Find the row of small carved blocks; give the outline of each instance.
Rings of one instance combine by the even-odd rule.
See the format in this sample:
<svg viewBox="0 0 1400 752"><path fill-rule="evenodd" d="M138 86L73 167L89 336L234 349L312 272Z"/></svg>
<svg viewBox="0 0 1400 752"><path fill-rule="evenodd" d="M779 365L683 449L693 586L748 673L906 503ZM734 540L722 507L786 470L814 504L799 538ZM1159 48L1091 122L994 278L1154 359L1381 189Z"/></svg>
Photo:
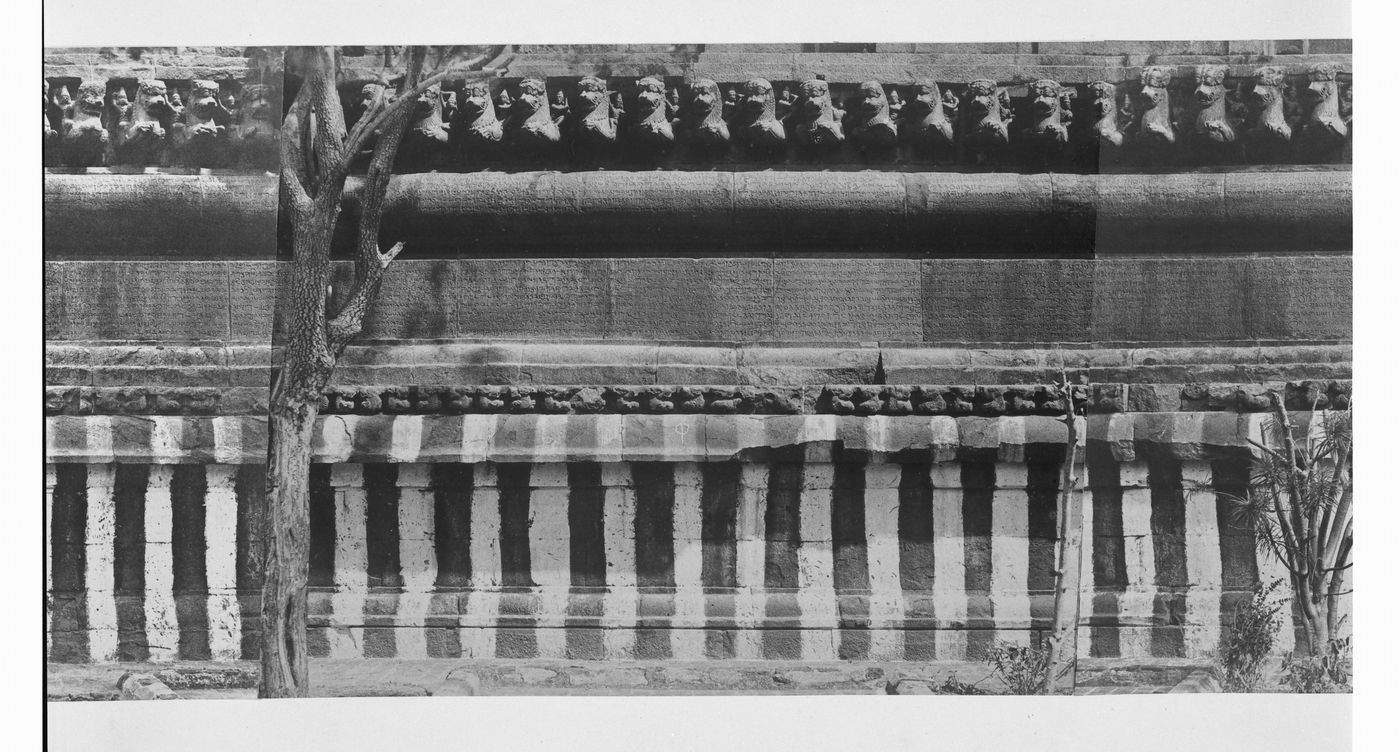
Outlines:
<svg viewBox="0 0 1400 752"><path fill-rule="evenodd" d="M551 414L640 413L904 415L1057 415L1063 412L1060 389L1054 386L921 386L855 385L779 388L744 386L611 386L417 386L328 388L318 405L323 414L407 414L536 413ZM1270 391L1280 392L1289 410L1346 409L1351 405L1351 381L1297 381L1284 384L1093 384L1074 387L1075 409L1096 413L1155 411L1206 411L1257 412L1272 410ZM46 415L132 414L203 415L260 413L267 411L266 390L250 388L235 396L226 389L203 387L57 387L45 389Z"/></svg>

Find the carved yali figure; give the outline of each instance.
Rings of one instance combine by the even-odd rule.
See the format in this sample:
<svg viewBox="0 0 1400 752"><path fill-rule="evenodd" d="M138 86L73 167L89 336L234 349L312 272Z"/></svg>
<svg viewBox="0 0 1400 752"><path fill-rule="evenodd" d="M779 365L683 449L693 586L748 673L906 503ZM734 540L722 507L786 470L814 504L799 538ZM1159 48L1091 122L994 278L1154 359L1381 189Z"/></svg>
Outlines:
<svg viewBox="0 0 1400 752"><path fill-rule="evenodd" d="M673 124L674 105L669 101L664 82L656 77L646 77L638 81L634 112L627 130L628 139L636 148L640 157L655 158L662 156L669 150L675 139Z"/></svg>
<svg viewBox="0 0 1400 752"><path fill-rule="evenodd" d="M980 78L970 83L963 98L964 118L963 145L972 152L977 163L981 163L1001 153L1009 142L1009 130L1014 117L1009 94L994 81Z"/></svg>
<svg viewBox="0 0 1400 752"><path fill-rule="evenodd" d="M730 127L736 141L749 152L751 156L769 159L775 159L781 156L786 146L786 132L776 114L776 101L771 83L764 79L752 79L743 84L741 98Z"/></svg>
<svg viewBox="0 0 1400 752"><path fill-rule="evenodd" d="M869 81L861 84L852 113L849 117L850 125L848 129L852 142L863 157L873 161L892 161L897 155L898 131L890 112L890 100L883 87L876 81Z"/></svg>
<svg viewBox="0 0 1400 752"><path fill-rule="evenodd" d="M527 79L520 82L516 99L512 102L510 115L505 124L506 140L511 149L522 156L533 157L544 156L552 152L560 140L559 124L552 118L548 104L545 81L537 79Z"/></svg>
<svg viewBox="0 0 1400 752"><path fill-rule="evenodd" d="M277 100L272 87L260 84L251 84L243 87L242 93L243 101L240 113L240 121L236 127L234 142L237 164L242 167L257 167L274 171L279 164L278 141L280 130L274 120L277 112L274 104Z"/></svg>
<svg viewBox="0 0 1400 752"><path fill-rule="evenodd" d="M1025 132L1029 139L1048 145L1059 146L1069 143L1068 127L1073 119L1071 104L1075 96L1074 89L1061 86L1057 81L1042 79L1031 83L1028 88L1031 96L1030 111L1032 120Z"/></svg>
<svg viewBox="0 0 1400 752"><path fill-rule="evenodd" d="M107 165L110 135L103 122L105 85L97 82L87 82L80 87L77 101L71 105L69 113L62 122L63 161L66 166L81 168Z"/></svg>
<svg viewBox="0 0 1400 752"><path fill-rule="evenodd" d="M1340 89L1337 79L1340 68L1336 63L1324 62L1312 65L1308 72L1309 86L1303 93L1304 105L1309 109L1301 128L1300 140L1307 157L1316 160L1324 160L1335 155L1335 150L1346 142L1350 134L1350 123L1342 111Z"/></svg>
<svg viewBox="0 0 1400 752"><path fill-rule="evenodd" d="M490 94L489 84L483 82L468 82L459 96L459 106L452 126L451 133L464 162L470 165L499 158L500 146L504 136L504 126L498 115Z"/></svg>
<svg viewBox="0 0 1400 752"><path fill-rule="evenodd" d="M450 152L449 143L450 139L448 126L443 120L443 100L440 87L433 85L419 95L410 113L410 122L395 158L395 170L399 172L427 172L445 169L448 164Z"/></svg>
<svg viewBox="0 0 1400 752"><path fill-rule="evenodd" d="M689 147L695 158L705 161L720 159L728 153L731 132L723 117L726 105L721 100L718 84L711 79L695 79L686 86L686 97L681 107L677 126L680 137Z"/></svg>
<svg viewBox="0 0 1400 752"><path fill-rule="evenodd" d="M61 120L55 124L55 115L59 114L57 108L50 99L50 92L51 86L48 80L43 79L43 167L60 166L62 156L60 146L60 135L56 125L61 126Z"/></svg>
<svg viewBox="0 0 1400 752"><path fill-rule="evenodd" d="M618 135L619 108L615 107L610 98L606 82L598 77L586 76L578 81L578 93L571 107L568 123L572 149L575 158L590 162L610 156Z"/></svg>
<svg viewBox="0 0 1400 752"><path fill-rule="evenodd" d="M800 95L790 116L793 141L805 158L818 158L840 148L845 136L840 122L843 114L833 106L827 81L814 79L803 82L800 88ZM879 97L884 98L883 90Z"/></svg>
<svg viewBox="0 0 1400 752"><path fill-rule="evenodd" d="M161 120L171 118L174 112L167 100L167 90L165 84L158 80L145 80L138 83L136 100L133 104L131 120L127 126L118 132L116 146L117 159L120 164L135 165L151 165L158 164L165 146L166 131Z"/></svg>
<svg viewBox="0 0 1400 752"><path fill-rule="evenodd" d="M132 109L130 97L125 87L118 86L113 89L109 95L110 102L108 106L107 116L108 130L113 131L124 129L130 122Z"/></svg>
<svg viewBox="0 0 1400 752"><path fill-rule="evenodd" d="M938 159L951 153L954 141L954 130L951 118L956 116L959 104L956 96L949 91L940 95L939 88L933 81L914 85L914 97L906 102L900 113L899 127L902 139L909 147L914 157L920 160Z"/></svg>
<svg viewBox="0 0 1400 752"><path fill-rule="evenodd" d="M1138 99L1138 120L1136 132L1136 140L1146 148L1156 149L1174 144L1176 140L1176 129L1171 117L1169 87L1172 80L1172 69L1161 66L1150 66L1142 71L1140 78L1141 90Z"/></svg>
<svg viewBox="0 0 1400 752"><path fill-rule="evenodd" d="M1112 84L1102 81L1096 81L1089 84L1090 108L1091 121L1089 130L1100 147L1121 147L1124 142L1124 136L1120 124L1120 114L1122 110L1119 104L1117 88Z"/></svg>
<svg viewBox="0 0 1400 752"><path fill-rule="evenodd" d="M1285 79L1281 67L1265 66L1255 70L1253 87L1248 98L1251 114L1251 126L1248 131L1247 145L1249 162L1281 162L1290 155L1293 130L1285 113Z"/></svg>
<svg viewBox="0 0 1400 752"><path fill-rule="evenodd" d="M221 167L226 159L224 137L231 122L231 114L219 99L219 87L214 81L197 80L192 83L190 103L184 108L183 122L178 121L172 126L173 138L182 165L193 167Z"/></svg>
<svg viewBox="0 0 1400 752"><path fill-rule="evenodd" d="M1203 65L1196 68L1194 97L1197 108L1192 127L1192 140L1199 159L1209 162L1231 161L1235 156L1236 124L1232 105L1236 104L1225 84L1228 67L1223 65Z"/></svg>

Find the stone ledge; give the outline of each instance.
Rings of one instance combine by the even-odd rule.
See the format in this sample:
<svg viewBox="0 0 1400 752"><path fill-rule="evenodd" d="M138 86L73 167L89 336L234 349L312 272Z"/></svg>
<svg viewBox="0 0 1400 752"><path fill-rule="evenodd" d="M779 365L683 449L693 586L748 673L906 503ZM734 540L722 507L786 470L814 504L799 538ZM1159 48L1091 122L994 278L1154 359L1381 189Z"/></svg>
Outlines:
<svg viewBox="0 0 1400 752"><path fill-rule="evenodd" d="M821 236L832 249L888 253L915 250L923 254L952 255L970 251L1145 252L1343 252L1351 250L1351 171L1284 171L1157 175L1022 175L912 172L624 172L437 173L394 176L385 201L385 229L404 238L411 253L438 255L546 249L657 253L655 227L668 227L670 252L813 250L811 238ZM45 174L45 248L49 258L152 257L219 258L272 257L276 241L276 178L267 176ZM361 180L347 183L345 222L355 221ZM793 234L790 219L803 216L804 232Z"/></svg>
<svg viewBox="0 0 1400 752"><path fill-rule="evenodd" d="M778 415L485 415L332 415L320 417L312 445L315 462L473 462L770 461L786 457L818 462L854 461L943 462L972 458L1023 463L1028 445L1064 445L1067 427L1057 418L1046 416L1005 417ZM53 463L259 464L266 461L267 421L260 417L114 416L46 416L46 458ZM1141 445L1177 458L1195 460L1234 457L1259 451L1249 443L1271 418L1266 413L1123 413L1089 416L1079 440L1102 442L1119 461L1134 461ZM1321 413L1296 412L1292 418L1302 431Z"/></svg>

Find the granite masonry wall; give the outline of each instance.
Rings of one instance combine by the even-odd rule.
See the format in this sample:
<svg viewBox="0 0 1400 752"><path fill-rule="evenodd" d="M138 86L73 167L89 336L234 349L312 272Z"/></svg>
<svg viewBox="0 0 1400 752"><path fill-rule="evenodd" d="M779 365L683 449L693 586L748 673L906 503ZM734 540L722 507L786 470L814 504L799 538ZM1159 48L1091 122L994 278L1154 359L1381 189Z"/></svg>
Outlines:
<svg viewBox="0 0 1400 752"><path fill-rule="evenodd" d="M1091 656L1200 657L1212 650L1254 583L1279 573L1230 522L1228 496L1243 486L1272 389L1299 421L1351 405L1350 41L1275 41L519 48L485 94L504 116L531 79L574 109L557 115L566 135L586 76L617 94L616 143L606 151L501 152L489 160L452 139L430 165L401 163L386 202L385 238L409 243L323 399L313 467L311 650L326 656L925 660L975 658L993 639L1026 643L1049 625L1058 469L1066 441L1055 381L1080 382L1089 501L1080 651ZM263 143L279 113L258 108L297 81L281 74L278 50L49 50L46 55L45 292L49 659L65 661L243 659L256 656L266 395L281 354L276 305L285 231ZM700 154L690 138L702 78L738 108L761 77L786 106L826 85L831 105L858 113L863 82L877 82L899 148L878 153L869 122L839 118L840 150L804 151L789 120L783 150L753 151L734 120L724 150ZM88 160L79 134L123 129L142 82L156 78L187 104L208 96L222 106L227 151L189 149L172 113L160 149ZM648 76L674 104L673 145L653 152L633 119ZM957 103L942 148L921 150L918 88ZM1009 107L1005 142L983 150L967 117L981 96ZM376 63L376 48L348 49L347 112ZM449 81L437 107L459 134L469 91ZM1162 89L1173 139L1160 144L1141 103ZM1059 101L1063 137L1039 138L1037 98ZM1214 117L1233 131L1224 148L1201 139ZM1224 116L1197 105L1199 88L1219 87ZM353 229L359 185L351 179L342 220ZM1290 136L1270 141L1280 111ZM350 279L339 261L334 296Z"/></svg>

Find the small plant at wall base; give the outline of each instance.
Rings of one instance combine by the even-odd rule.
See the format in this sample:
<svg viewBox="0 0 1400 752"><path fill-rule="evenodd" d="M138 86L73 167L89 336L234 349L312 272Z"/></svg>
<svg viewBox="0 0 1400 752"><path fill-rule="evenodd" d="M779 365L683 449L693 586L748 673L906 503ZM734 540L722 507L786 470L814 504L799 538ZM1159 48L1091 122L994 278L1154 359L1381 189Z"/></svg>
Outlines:
<svg viewBox="0 0 1400 752"><path fill-rule="evenodd" d="M1266 585L1257 585L1250 600L1236 608L1232 627L1223 634L1220 648L1212 668L1212 672L1224 692L1254 692L1260 682L1284 620L1281 614L1282 604L1274 596L1275 591L1283 584L1283 580L1277 579Z"/></svg>
<svg viewBox="0 0 1400 752"><path fill-rule="evenodd" d="M1293 692L1310 694L1329 693L1352 693L1352 637L1329 640L1322 655L1298 656L1291 652L1285 654L1283 661L1286 683Z"/></svg>
<svg viewBox="0 0 1400 752"><path fill-rule="evenodd" d="M1048 640L1036 640L1028 646L1004 642L998 642L985 653L984 659L992 668L994 676L1006 686L1009 694L1020 695L1030 695L1047 694L1052 684L1052 675L1056 678L1053 666L1054 651ZM1058 668L1058 673L1062 674L1069 671L1069 665Z"/></svg>
<svg viewBox="0 0 1400 752"><path fill-rule="evenodd" d="M1233 504L1232 525L1253 532L1260 556L1277 558L1287 569L1296 611L1305 630L1307 655L1322 656L1332 641L1341 638L1345 600L1351 593L1349 571L1352 565L1353 522L1351 409L1337 412L1312 411L1310 422L1300 441L1298 429L1278 392L1269 392L1274 414L1262 425L1259 440L1248 439L1259 453L1246 493L1228 497Z"/></svg>

